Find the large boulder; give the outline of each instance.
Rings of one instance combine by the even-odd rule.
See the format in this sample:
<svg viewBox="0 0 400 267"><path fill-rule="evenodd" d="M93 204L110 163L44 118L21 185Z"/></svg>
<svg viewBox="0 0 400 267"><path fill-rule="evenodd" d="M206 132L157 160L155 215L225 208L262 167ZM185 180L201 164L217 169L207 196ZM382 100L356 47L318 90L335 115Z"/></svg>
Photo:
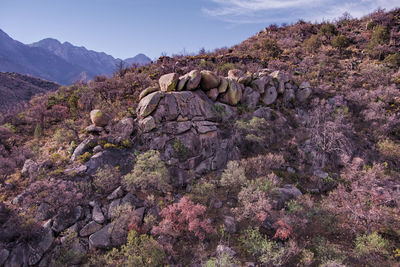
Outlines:
<svg viewBox="0 0 400 267"><path fill-rule="evenodd" d="M205 90L209 90L218 87L220 83L220 79L216 74L211 71L210 71L205 70L201 71L201 80L200 84L202 89Z"/></svg>
<svg viewBox="0 0 400 267"><path fill-rule="evenodd" d="M90 118L92 122L95 126L102 127L108 126L107 125L110 119L109 116L100 110L99 109L95 109L90 112Z"/></svg>
<svg viewBox="0 0 400 267"><path fill-rule="evenodd" d="M102 249L106 248L111 245L111 235L113 228L113 224L109 224L105 226L100 230L89 236L89 247L91 250L94 249Z"/></svg>
<svg viewBox="0 0 400 267"><path fill-rule="evenodd" d="M250 87L246 87L242 98L242 103L248 107L248 108L252 109L256 108L257 105L260 99L260 94L255 90L254 90Z"/></svg>
<svg viewBox="0 0 400 267"><path fill-rule="evenodd" d="M189 78L189 79L186 85L186 90L193 90L197 88L200 84L201 79L202 75L201 75L200 71L196 70L193 70L187 74Z"/></svg>
<svg viewBox="0 0 400 267"><path fill-rule="evenodd" d="M182 91L185 87L187 83L190 79L189 75L187 74L184 75L180 77L179 76L179 80L176 90L178 91Z"/></svg>
<svg viewBox="0 0 400 267"><path fill-rule="evenodd" d="M157 107L157 106L160 101L164 96L164 93L159 91L150 94L143 98L139 103L136 111L138 115L142 118L144 118L151 114Z"/></svg>
<svg viewBox="0 0 400 267"><path fill-rule="evenodd" d="M90 235L98 231L102 228L101 224L96 223L95 221L91 221L80 230L79 235L83 237L89 236Z"/></svg>
<svg viewBox="0 0 400 267"><path fill-rule="evenodd" d="M262 100L265 105L269 105L273 103L274 103L277 98L277 91L275 87L271 86L272 87L267 88L265 92L265 94L262 99Z"/></svg>
<svg viewBox="0 0 400 267"><path fill-rule="evenodd" d="M159 81L160 89L165 92L175 91L179 81L179 75L176 73L169 73L171 74L166 74L160 77Z"/></svg>
<svg viewBox="0 0 400 267"><path fill-rule="evenodd" d="M81 206L76 206L78 207L70 208L66 208L60 209L54 219L52 230L59 233L66 229L78 221L83 215L83 210Z"/></svg>
<svg viewBox="0 0 400 267"><path fill-rule="evenodd" d="M220 101L229 105L235 106L236 105L241 101L242 97L243 85L233 80L229 80L229 87L225 94L221 97Z"/></svg>
<svg viewBox="0 0 400 267"><path fill-rule="evenodd" d="M129 139L134 130L134 120L131 118L122 118L113 128L113 133L112 135L116 138L117 142L120 142Z"/></svg>
<svg viewBox="0 0 400 267"><path fill-rule="evenodd" d="M143 99L143 98L151 93L161 90L160 89L158 86L151 86L147 88L142 91L139 96L139 101Z"/></svg>

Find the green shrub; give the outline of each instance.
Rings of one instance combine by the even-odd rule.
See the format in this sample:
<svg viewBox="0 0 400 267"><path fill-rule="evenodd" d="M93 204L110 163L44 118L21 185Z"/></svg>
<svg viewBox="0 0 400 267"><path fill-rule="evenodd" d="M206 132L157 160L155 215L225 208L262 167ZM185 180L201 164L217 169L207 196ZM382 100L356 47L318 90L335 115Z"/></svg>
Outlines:
<svg viewBox="0 0 400 267"><path fill-rule="evenodd" d="M305 49L309 52L315 52L320 48L321 44L320 38L319 35L312 35L311 37L304 41L304 45Z"/></svg>
<svg viewBox="0 0 400 267"><path fill-rule="evenodd" d="M340 250L339 246L330 242L324 238L322 237L317 237L313 239L313 245L312 249L315 255L315 258L322 264L320 265L330 262L342 263L346 257L344 252Z"/></svg>
<svg viewBox="0 0 400 267"><path fill-rule="evenodd" d="M319 35L320 34L328 39L330 39L338 33L336 28L335 25L334 25L330 23L325 23L327 24L322 25L319 31Z"/></svg>
<svg viewBox="0 0 400 267"><path fill-rule="evenodd" d="M248 228L244 233L239 239L242 246L246 252L257 258L258 261L264 264L270 265L268 266L275 265L282 265L282 257L284 254L284 249L279 247L277 243L265 237L260 233L258 229Z"/></svg>
<svg viewBox="0 0 400 267"><path fill-rule="evenodd" d="M78 161L82 164L90 160L90 159L92 155L90 152L85 152L85 153L79 156L78 157Z"/></svg>
<svg viewBox="0 0 400 267"><path fill-rule="evenodd" d="M391 54L387 56L386 55L385 62L391 67L397 68L400 67L400 53L396 52L398 53Z"/></svg>
<svg viewBox="0 0 400 267"><path fill-rule="evenodd" d="M120 175L118 171L114 168L112 166L106 165L105 167L98 170L93 179L93 184L96 189L99 193L108 193L110 192L118 186L120 178Z"/></svg>
<svg viewBox="0 0 400 267"><path fill-rule="evenodd" d="M387 158L394 160L396 160L400 159L400 145L396 143L389 139L383 139L385 140L380 140L377 144L377 148L380 153Z"/></svg>
<svg viewBox="0 0 400 267"><path fill-rule="evenodd" d="M37 139L38 139L42 136L43 132L42 128L40 124L37 124L34 131L34 138Z"/></svg>
<svg viewBox="0 0 400 267"><path fill-rule="evenodd" d="M184 144L179 138L175 138L173 146L174 151L177 157L182 160L186 160L189 156L189 152L185 145Z"/></svg>
<svg viewBox="0 0 400 267"><path fill-rule="evenodd" d="M265 50L269 57L277 58L281 55L283 51L282 50L279 46L276 40L268 38L268 39L263 40L262 44L262 48Z"/></svg>
<svg viewBox="0 0 400 267"><path fill-rule="evenodd" d="M344 35L337 35L339 36L335 36L332 41L332 45L335 49L336 48L340 50L344 50L343 49L348 47L350 43L349 39Z"/></svg>
<svg viewBox="0 0 400 267"><path fill-rule="evenodd" d="M168 171L163 161L161 161L159 152L155 150L150 150L140 155L138 155L133 170L128 174L123 177L123 182L127 189L132 191L139 188L143 190L157 190L165 193L172 189L169 183L169 176Z"/></svg>
<svg viewBox="0 0 400 267"><path fill-rule="evenodd" d="M203 181L199 181L193 185L189 196L193 201L198 202L206 206L210 198L214 196L215 192L215 185L212 183L206 181L202 182Z"/></svg>
<svg viewBox="0 0 400 267"><path fill-rule="evenodd" d="M204 267L225 267L236 266L240 266L240 262L233 257L233 256L228 253L221 253L223 254L216 256L218 257L213 257L207 260L203 266Z"/></svg>
<svg viewBox="0 0 400 267"><path fill-rule="evenodd" d="M374 28L371 39L368 46L369 49L374 49L376 46L381 45L388 44L390 40L390 34L387 27L385 26L379 25L375 27Z"/></svg>
<svg viewBox="0 0 400 267"><path fill-rule="evenodd" d="M139 235L135 230L131 230L128 235L126 244L122 245L120 249L113 248L112 250L103 255L96 256L92 256L90 260L90 264L94 266L126 266L149 267L155 267L164 266L164 262L166 258L166 256L160 244L150 236L145 234Z"/></svg>
<svg viewBox="0 0 400 267"><path fill-rule="evenodd" d="M220 181L222 186L226 187L229 189L238 189L247 182L247 179L245 175L245 171L243 167L240 166L238 161L229 161L225 170L223 171L222 176Z"/></svg>
<svg viewBox="0 0 400 267"><path fill-rule="evenodd" d="M362 257L367 255L374 254L379 253L377 254L387 255L388 253L388 247L389 249L388 242L376 232L368 235L367 234L360 236L356 237L354 252L358 257Z"/></svg>

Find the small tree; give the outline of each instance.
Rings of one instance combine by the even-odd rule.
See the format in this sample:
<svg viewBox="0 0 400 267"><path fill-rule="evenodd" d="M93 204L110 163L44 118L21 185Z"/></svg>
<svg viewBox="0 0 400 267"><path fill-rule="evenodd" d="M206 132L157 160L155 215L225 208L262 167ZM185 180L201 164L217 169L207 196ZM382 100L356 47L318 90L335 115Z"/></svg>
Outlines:
<svg viewBox="0 0 400 267"><path fill-rule="evenodd" d="M181 237L187 233L190 237L195 237L202 240L206 237L206 234L213 233L215 232L213 228L207 218L205 217L206 207L199 204L195 204L186 197L182 197L179 202L171 205L165 208L161 211L161 215L163 219L159 224L159 225L153 228L152 233L154 234L171 236L175 238Z"/></svg>
<svg viewBox="0 0 400 267"><path fill-rule="evenodd" d="M157 190L165 193L172 189L169 183L169 176L168 171L163 161L161 161L159 152L154 150L150 150L138 156L137 157L134 168L131 173L128 174L123 177L123 182L127 189L130 190L140 189L145 190Z"/></svg>

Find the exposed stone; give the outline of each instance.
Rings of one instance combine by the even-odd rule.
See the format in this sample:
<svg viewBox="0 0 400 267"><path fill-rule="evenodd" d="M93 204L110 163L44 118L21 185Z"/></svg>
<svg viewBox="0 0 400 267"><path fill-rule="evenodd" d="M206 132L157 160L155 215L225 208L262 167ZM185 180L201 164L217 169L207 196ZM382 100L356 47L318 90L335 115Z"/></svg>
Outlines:
<svg viewBox="0 0 400 267"><path fill-rule="evenodd" d="M90 235L98 231L102 228L101 224L96 223L95 221L92 221L88 223L88 224L83 227L79 233L80 236L85 237Z"/></svg>
<svg viewBox="0 0 400 267"><path fill-rule="evenodd" d="M219 87L220 82L220 78L214 73L210 71L204 70L202 71L201 72L201 80L200 84L202 89L204 90L208 90Z"/></svg>
<svg viewBox="0 0 400 267"><path fill-rule="evenodd" d="M321 170L316 170L313 172L314 176L315 176L322 179L326 179L329 175L328 173Z"/></svg>
<svg viewBox="0 0 400 267"><path fill-rule="evenodd" d="M136 111L138 115L142 118L144 118L151 114L157 107L162 97L164 97L164 93L159 91L152 93L143 98L139 103Z"/></svg>
<svg viewBox="0 0 400 267"><path fill-rule="evenodd" d="M236 109L226 104L222 103L216 103L213 109L215 116L223 121L227 121L233 119L237 117L237 113Z"/></svg>
<svg viewBox="0 0 400 267"><path fill-rule="evenodd" d="M120 205L121 199L115 199L117 200L113 200L110 205L108 209L108 218L111 219L115 218L117 210Z"/></svg>
<svg viewBox="0 0 400 267"><path fill-rule="evenodd" d="M92 215L92 219L96 222L100 224L104 223L105 219L105 218L99 204L96 204L93 208Z"/></svg>
<svg viewBox="0 0 400 267"><path fill-rule="evenodd" d="M194 125L197 131L197 132L202 134L217 130L216 124L212 122L206 121L197 121L199 122L194 122Z"/></svg>
<svg viewBox="0 0 400 267"><path fill-rule="evenodd" d="M271 109L267 107L261 107L257 109L253 114L253 116L260 118L264 118L266 120L270 120L271 118Z"/></svg>
<svg viewBox="0 0 400 267"><path fill-rule="evenodd" d="M301 191L291 184L287 184L282 188L277 188L276 190L278 193L276 197L273 199L276 201L273 206L274 206L275 209L279 209L278 210L283 208L285 203L290 200L295 199L302 195Z"/></svg>
<svg viewBox="0 0 400 267"><path fill-rule="evenodd" d="M59 209L57 214L54 220L52 228L55 232L61 232L76 222L81 218L83 214L83 210L81 206L78 206L73 208L69 208Z"/></svg>
<svg viewBox="0 0 400 267"><path fill-rule="evenodd" d="M120 186L117 188L108 196L107 197L108 200L113 200L117 198L121 198L122 197L124 193L121 186Z"/></svg>
<svg viewBox="0 0 400 267"><path fill-rule="evenodd" d="M45 253L49 250L53 243L55 238L50 226L50 220L49 222L45 224L43 228L40 231L40 232L38 236L40 236L40 241L30 245L29 254L28 259L29 265L34 265L38 263L41 259L44 253Z"/></svg>
<svg viewBox="0 0 400 267"><path fill-rule="evenodd" d="M303 102L307 100L310 96L312 93L312 92L311 88L307 88L309 87L305 88L301 88L297 90L296 95L296 99L301 102Z"/></svg>
<svg viewBox="0 0 400 267"><path fill-rule="evenodd" d="M268 76L264 76L260 78L253 81L251 85L253 89L254 89L261 94L263 94L265 91L265 87L269 84L271 83L271 77Z"/></svg>
<svg viewBox="0 0 400 267"><path fill-rule="evenodd" d="M85 128L85 131L89 133L99 133L103 131L103 127L101 127L97 126L93 124Z"/></svg>
<svg viewBox="0 0 400 267"><path fill-rule="evenodd" d="M89 249L102 249L106 248L111 245L111 236L112 228L113 228L112 224L109 224L105 226L100 230L89 236Z"/></svg>
<svg viewBox="0 0 400 267"><path fill-rule="evenodd" d="M161 91L166 92L175 91L179 81L179 75L176 73L168 73L170 74L166 74L160 77L159 82L160 87Z"/></svg>
<svg viewBox="0 0 400 267"><path fill-rule="evenodd" d="M232 234L237 232L237 227L236 222L234 218L235 217L229 216L225 216L223 226L225 231Z"/></svg>
<svg viewBox="0 0 400 267"><path fill-rule="evenodd" d="M228 71L228 78L236 81L239 82L239 79L246 77L245 73L241 70L237 69L233 69Z"/></svg>
<svg viewBox="0 0 400 267"><path fill-rule="evenodd" d="M241 101L242 97L242 91L244 86L241 84L233 80L229 80L229 86L227 91L223 95L220 100L221 102L234 106L238 104Z"/></svg>
<svg viewBox="0 0 400 267"><path fill-rule="evenodd" d="M72 155L71 158L72 161L75 161L78 157L79 156L89 151L91 146L94 145L94 144L96 140L94 137L90 137L86 139L81 143L77 146Z"/></svg>
<svg viewBox="0 0 400 267"><path fill-rule="evenodd" d="M220 84L218 88L218 92L221 93L225 93L228 88L229 83L227 78L223 77L220 77Z"/></svg>
<svg viewBox="0 0 400 267"><path fill-rule="evenodd" d="M145 207L142 207L135 210L135 215L138 219L139 223L140 222L143 220L145 211Z"/></svg>
<svg viewBox="0 0 400 267"><path fill-rule="evenodd" d="M208 91L207 90L207 95L211 100L216 101L218 97L219 93L218 88L214 88L212 89Z"/></svg>
<svg viewBox="0 0 400 267"><path fill-rule="evenodd" d="M152 86L150 87L149 87L145 89L140 93L139 97L139 101L143 99L143 98L151 93L161 90L160 89L158 86Z"/></svg>
<svg viewBox="0 0 400 267"><path fill-rule="evenodd" d="M154 118L151 116L149 116L139 121L139 125L143 132L147 133L148 132L149 132L155 128L156 128L156 124Z"/></svg>
<svg viewBox="0 0 400 267"><path fill-rule="evenodd" d="M17 246L13 248L4 266L11 267L17 267L24 266L28 266L28 258L29 252L28 248L26 244L18 244Z"/></svg>
<svg viewBox="0 0 400 267"><path fill-rule="evenodd" d="M248 107L246 108L255 109L260 99L260 94L256 91L251 88L251 87L246 87L242 98L242 103Z"/></svg>
<svg viewBox="0 0 400 267"><path fill-rule="evenodd" d="M80 176L84 175L87 169L87 166L83 165L78 165L80 166L73 166L72 168L68 168L64 170L64 173L69 176ZM100 145L101 151L102 149Z"/></svg>
<svg viewBox="0 0 400 267"><path fill-rule="evenodd" d="M36 214L35 218L40 221L43 221L48 219L51 218L52 214L50 210L51 206L48 204L44 202L40 204L36 212Z"/></svg>
<svg viewBox="0 0 400 267"><path fill-rule="evenodd" d="M301 89L306 89L311 87L310 83L307 81L305 81L301 83L299 87Z"/></svg>
<svg viewBox="0 0 400 267"><path fill-rule="evenodd" d="M190 121L185 121L183 122L167 122L165 125L165 132L171 134L177 135L185 132L191 129L192 125L192 122Z"/></svg>
<svg viewBox="0 0 400 267"><path fill-rule="evenodd" d="M91 175L97 172L98 169L103 167L107 165L114 167L119 166L121 173L125 173L129 172L132 168L132 163L134 159L134 154L132 151L123 149L124 150L114 148L112 149L108 149L100 152L92 156L89 161L84 164L87 168L86 174Z"/></svg>
<svg viewBox="0 0 400 267"><path fill-rule="evenodd" d="M110 119L108 115L104 113L100 110L99 109L95 109L90 112L90 118L92 122L95 126L103 127L107 125Z"/></svg>
<svg viewBox="0 0 400 267"><path fill-rule="evenodd" d="M3 202L0 202L0 225L7 221L8 220L9 212L8 208L6 206Z"/></svg>
<svg viewBox="0 0 400 267"><path fill-rule="evenodd" d="M218 245L216 251L218 257L224 256L228 255L232 257L237 253L235 252L230 248L224 245Z"/></svg>
<svg viewBox="0 0 400 267"><path fill-rule="evenodd" d="M269 87L268 89L267 87L264 97L262 99L263 103L267 105L274 103L277 98L277 92L275 87Z"/></svg>
<svg viewBox="0 0 400 267"><path fill-rule="evenodd" d="M3 248L4 249L0 249L0 266L4 266L3 265L7 259L10 253L9 252L7 249Z"/></svg>
<svg viewBox="0 0 400 267"><path fill-rule="evenodd" d="M129 139L134 130L134 122L133 118L123 118L113 127L112 134L115 138L116 137L117 142L121 142Z"/></svg>
<svg viewBox="0 0 400 267"><path fill-rule="evenodd" d="M121 202L121 206L129 205L130 206L134 208L143 207L144 205L144 201L137 198L134 194L130 193L127 193L124 198L122 198Z"/></svg>
<svg viewBox="0 0 400 267"><path fill-rule="evenodd" d="M103 151L103 147L102 149L101 145L98 145L93 148L93 153L95 154L100 152ZM86 167L85 165L84 167ZM86 172L86 169L85 170Z"/></svg>
<svg viewBox="0 0 400 267"><path fill-rule="evenodd" d="M186 85L186 90L193 90L197 88L200 84L201 78L202 77L200 72L197 70L192 70L192 71L188 73L188 75L190 78Z"/></svg>
<svg viewBox="0 0 400 267"><path fill-rule="evenodd" d="M39 169L39 165L34 161L30 159L27 159L24 163L21 173L22 176L25 177L30 177L34 175L38 170Z"/></svg>
<svg viewBox="0 0 400 267"><path fill-rule="evenodd" d="M182 91L185 87L185 86L190 79L189 75L187 74L185 75L184 75L180 77L179 78L179 82L176 89L178 91Z"/></svg>
<svg viewBox="0 0 400 267"><path fill-rule="evenodd" d="M293 89L288 89L286 90L285 91L283 97L283 101L286 105L294 101L295 99L295 93Z"/></svg>

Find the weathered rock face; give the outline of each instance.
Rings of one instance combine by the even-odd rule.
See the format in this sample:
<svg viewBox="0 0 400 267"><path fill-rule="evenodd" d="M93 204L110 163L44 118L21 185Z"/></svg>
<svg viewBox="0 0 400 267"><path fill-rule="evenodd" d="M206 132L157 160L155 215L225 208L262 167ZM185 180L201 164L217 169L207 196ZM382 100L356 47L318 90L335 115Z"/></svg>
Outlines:
<svg viewBox="0 0 400 267"><path fill-rule="evenodd" d="M195 70L194 70L190 72L189 71L188 75L190 79L189 80L186 85L186 89L189 90L193 90L197 88L200 84L201 78L201 73L199 71Z"/></svg>
<svg viewBox="0 0 400 267"><path fill-rule="evenodd" d="M134 120L131 118L123 118L114 126L112 130L112 134L116 139L117 142L121 142L125 140L128 140L131 135L133 132L135 127L134 126Z"/></svg>
<svg viewBox="0 0 400 267"><path fill-rule="evenodd" d="M241 101L242 97L242 93L244 89L244 86L241 84L233 80L229 80L229 84L228 88L226 92L221 98L221 102L234 106L238 104Z"/></svg>
<svg viewBox="0 0 400 267"><path fill-rule="evenodd" d="M160 77L159 82L161 91L165 92L174 91L175 91L179 81L179 75L176 73L169 73L171 74L166 74Z"/></svg>
<svg viewBox="0 0 400 267"><path fill-rule="evenodd" d="M106 126L108 124L109 120L110 119L108 115L102 112L101 110L95 109L90 112L90 118L92 122L95 126L102 127Z"/></svg>
<svg viewBox="0 0 400 267"><path fill-rule="evenodd" d="M157 86L152 86L150 87L149 87L142 91L139 96L139 101L149 94L160 90L161 89Z"/></svg>
<svg viewBox="0 0 400 267"><path fill-rule="evenodd" d="M211 170L215 170L221 168L225 165L227 160L235 157L238 150L235 149L234 140L221 130L217 121L222 119L222 114L230 114L230 116L236 116L236 112L220 103L215 103L201 90L187 91L166 93L164 98L160 102L150 117L154 118L156 125L154 129L141 135L142 142L146 149L155 149L161 151L161 157L167 164L170 168L171 176L177 178L173 182L178 185L186 184L191 177L187 174L191 169L195 175L200 175ZM139 121L139 125L143 122L146 118ZM220 113L217 111L224 109Z"/></svg>

